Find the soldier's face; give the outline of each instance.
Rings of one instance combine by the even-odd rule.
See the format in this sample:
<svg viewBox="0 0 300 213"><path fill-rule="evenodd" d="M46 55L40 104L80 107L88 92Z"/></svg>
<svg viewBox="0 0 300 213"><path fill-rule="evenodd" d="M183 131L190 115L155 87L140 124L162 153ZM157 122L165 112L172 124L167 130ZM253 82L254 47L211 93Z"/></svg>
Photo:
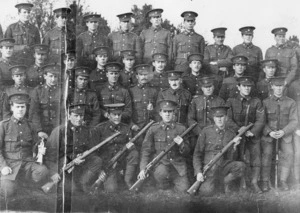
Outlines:
<svg viewBox="0 0 300 213"><path fill-rule="evenodd" d="M106 54L101 54L103 55L98 55L96 56L96 60L98 64L98 65L103 66L107 63L108 59L108 55Z"/></svg>
<svg viewBox="0 0 300 213"><path fill-rule="evenodd" d="M129 70L133 68L135 61L134 59L124 58L123 59L123 63L126 70Z"/></svg>
<svg viewBox="0 0 300 213"><path fill-rule="evenodd" d="M234 70L236 75L242 75L246 69L246 65L244 64L234 64L233 67Z"/></svg>
<svg viewBox="0 0 300 213"><path fill-rule="evenodd" d="M63 15L57 15L55 19L56 25L61 28L62 26L63 28L66 24L67 16Z"/></svg>
<svg viewBox="0 0 300 213"><path fill-rule="evenodd" d="M226 116L224 115L222 116L214 116L213 118L215 123L218 128L223 129L225 126Z"/></svg>
<svg viewBox="0 0 300 213"><path fill-rule="evenodd" d="M213 94L214 90L214 85L210 85L212 86L202 86L201 88L203 92L204 95L207 96L211 96Z"/></svg>
<svg viewBox="0 0 300 213"><path fill-rule="evenodd" d="M88 82L88 77L84 76L79 76L81 75L77 76L76 81L76 85L78 89L82 89L87 88Z"/></svg>
<svg viewBox="0 0 300 213"><path fill-rule="evenodd" d="M34 55L36 65L37 64L44 64L47 58L47 54L45 53L37 53L37 51Z"/></svg>
<svg viewBox="0 0 300 213"><path fill-rule="evenodd" d="M79 114L72 112L71 112L69 116L69 121L73 124L71 125L78 126L82 126L84 121L84 116L83 114Z"/></svg>
<svg viewBox="0 0 300 213"><path fill-rule="evenodd" d="M169 79L169 84L172 89L175 90L179 88L181 84L182 80L183 79L179 78L177 79Z"/></svg>
<svg viewBox="0 0 300 213"><path fill-rule="evenodd" d="M109 120L115 124L119 124L121 122L122 114L123 113L117 112L109 112L108 117Z"/></svg>
<svg viewBox="0 0 300 213"><path fill-rule="evenodd" d="M286 42L285 35L275 35L275 40L277 45L281 45L285 43Z"/></svg>
<svg viewBox="0 0 300 213"><path fill-rule="evenodd" d="M150 19L150 21L153 27L157 27L161 25L162 21L162 20L161 16L152 16Z"/></svg>
<svg viewBox="0 0 300 213"><path fill-rule="evenodd" d="M160 72L160 73L163 72L166 66L166 61L153 61L153 63L152 63L155 68L155 71Z"/></svg>
<svg viewBox="0 0 300 213"><path fill-rule="evenodd" d="M11 108L12 113L13 111L13 115L16 119L20 119L24 117L26 112L27 107L25 103L20 104L18 103L12 103Z"/></svg>
<svg viewBox="0 0 300 213"><path fill-rule="evenodd" d="M249 96L252 88L252 86L240 84L241 85L237 85L238 89L239 90L241 95L244 96Z"/></svg>
<svg viewBox="0 0 300 213"><path fill-rule="evenodd" d="M283 94L284 89L284 85L276 85L272 84L271 87L275 96L277 97L281 97Z"/></svg>
<svg viewBox="0 0 300 213"><path fill-rule="evenodd" d="M175 114L174 115L174 110L167 110L161 109L159 113L161 117L164 122L168 123L172 121Z"/></svg>
<svg viewBox="0 0 300 213"><path fill-rule="evenodd" d="M202 64L201 61L191 61L189 65L190 69L191 67L192 72L200 72L198 71L202 68Z"/></svg>
<svg viewBox="0 0 300 213"><path fill-rule="evenodd" d="M190 30L192 30L196 24L195 20L184 20L184 25L185 29Z"/></svg>
<svg viewBox="0 0 300 213"><path fill-rule="evenodd" d="M26 78L24 74L18 74L16 75L12 75L12 79L13 79L16 85L20 85L24 84L25 80L25 78Z"/></svg>
<svg viewBox="0 0 300 213"><path fill-rule="evenodd" d="M29 20L30 14L30 10L26 9L20 9L19 13L19 17L20 21L24 23L24 22L28 22Z"/></svg>
<svg viewBox="0 0 300 213"><path fill-rule="evenodd" d="M75 58L71 57L69 57L64 60L64 64L65 64L67 69L73 69L75 66L76 61Z"/></svg>
<svg viewBox="0 0 300 213"><path fill-rule="evenodd" d="M129 30L131 26L131 22L129 21L121 21L120 24L120 29L123 31L129 31Z"/></svg>
<svg viewBox="0 0 300 213"><path fill-rule="evenodd" d="M57 85L58 81L58 76L48 72L45 74L44 73L44 78L47 85L51 87L52 86L53 86Z"/></svg>
<svg viewBox="0 0 300 213"><path fill-rule="evenodd" d="M264 72L266 76L266 78L269 78L274 76L276 71L276 67L274 66L265 66L263 69Z"/></svg>
<svg viewBox="0 0 300 213"><path fill-rule="evenodd" d="M149 80L148 75L149 74L140 74L140 72L137 76L138 82L140 84L144 84L148 83Z"/></svg>
<svg viewBox="0 0 300 213"><path fill-rule="evenodd" d="M106 73L107 79L108 77L108 82L112 84L117 83L119 76L119 72L112 72L110 71Z"/></svg>
<svg viewBox="0 0 300 213"><path fill-rule="evenodd" d="M224 43L225 37L226 36L214 36L215 43L218 45L222 45Z"/></svg>
<svg viewBox="0 0 300 213"><path fill-rule="evenodd" d="M1 50L2 56L4 58L8 58L12 56L13 54L13 48L15 47L11 46L2 46L0 50Z"/></svg>
<svg viewBox="0 0 300 213"><path fill-rule="evenodd" d="M252 42L253 38L253 35L249 34L243 34L242 36L244 43L248 44Z"/></svg>
<svg viewBox="0 0 300 213"><path fill-rule="evenodd" d="M88 28L89 31L96 31L98 29L99 23L98 21L87 21L86 24Z"/></svg>

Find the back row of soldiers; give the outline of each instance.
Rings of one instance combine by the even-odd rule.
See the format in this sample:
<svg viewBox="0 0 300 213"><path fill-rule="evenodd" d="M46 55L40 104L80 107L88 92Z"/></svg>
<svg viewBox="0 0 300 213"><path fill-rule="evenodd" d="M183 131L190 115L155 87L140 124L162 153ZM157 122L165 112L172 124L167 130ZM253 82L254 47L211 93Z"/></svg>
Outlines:
<svg viewBox="0 0 300 213"><path fill-rule="evenodd" d="M130 31L132 13L119 14L120 31L114 32L107 37L97 31L100 15L94 14L84 16L89 30L76 37L66 28L66 20L71 10L67 7L56 8L54 12L57 26L46 34L42 43L36 38L35 27L22 19L26 17L33 5L29 4L17 4L21 21L8 27L5 39L0 40L0 49L2 56L0 63L1 99L1 115L4 119L0 124L1 194L7 196L12 195L16 190L15 180L23 180L24 175L35 182L42 182L50 178L55 182L62 178L58 171L64 162L61 158L67 158L67 163L117 130L122 133L112 143L98 151L84 161L76 161L75 186L86 192L97 176L105 181L105 190L116 192L119 172L107 173L103 167L125 143L130 151L126 156L125 167L121 164L119 170L125 170L124 177L126 185L130 188L134 181L140 158L140 171L138 178L146 178L145 168L151 156L159 154L173 139L178 144L162 161L154 172L154 177L160 188L165 189L171 180L178 191L186 191L195 176L198 181L203 181L203 166L233 138L240 127L253 123L253 127L244 135L245 149L238 145L238 152L230 151L219 164L207 174L208 179L199 191L212 193L219 178L225 185L225 191L230 192L230 181L241 177L241 188L245 189L245 162L250 164L251 172L250 187L256 193L269 190L273 147L273 140L281 139L280 172L280 186L282 190L288 190L287 180L293 168L296 184L300 185L299 112L299 82L297 72L297 57L296 50L289 47L285 41L286 28L277 28L271 31L275 36L276 44L267 50L264 61L260 49L252 44L254 27L244 27L240 29L244 43L237 46L232 50L224 44L226 27L213 29L215 44L206 46L203 37L193 30L197 13L190 11L182 13L185 29L172 39L171 33L161 27L161 19L162 9L155 9L146 13L153 25L138 36ZM32 161L32 148L37 142L37 136L48 139L46 144L45 165L41 166ZM17 61L15 66L10 66L14 51L23 56L33 44L35 63L28 68ZM152 119L157 121L135 146L127 142ZM198 124L188 139L177 136L194 123ZM245 160L245 151L250 153L250 160ZM47 63L47 58L61 63ZM76 66L76 61L80 62L87 66ZM263 184L259 187L258 182L259 176ZM68 116L65 122L65 112Z"/></svg>

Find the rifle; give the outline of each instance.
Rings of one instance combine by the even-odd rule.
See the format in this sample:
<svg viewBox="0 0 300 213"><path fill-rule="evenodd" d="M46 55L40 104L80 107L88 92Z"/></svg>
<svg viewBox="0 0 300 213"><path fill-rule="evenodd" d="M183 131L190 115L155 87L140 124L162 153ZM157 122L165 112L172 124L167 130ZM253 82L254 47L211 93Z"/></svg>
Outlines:
<svg viewBox="0 0 300 213"><path fill-rule="evenodd" d="M107 138L103 141L98 144L90 149L84 152L80 155L77 156L76 159L73 160L62 168L59 175L61 176L66 170L68 173L72 172L73 169L75 165L75 160L78 159L82 160L95 151L122 133L118 132L116 132L116 133ZM57 184L57 181L50 181L42 186L42 190L46 193L47 193L51 190L53 186Z"/></svg>
<svg viewBox="0 0 300 213"><path fill-rule="evenodd" d="M125 146L109 161L104 170L104 173L109 174L114 168L115 163L119 161L122 156L126 153L128 149L125 144ZM141 131L131 139L128 143L133 143L149 128L154 122L152 119ZM94 191L90 193L93 194L95 194L97 191L99 187L105 180L104 180L99 177L92 186L91 189Z"/></svg>
<svg viewBox="0 0 300 213"><path fill-rule="evenodd" d="M173 139L173 142L169 145L161 152L149 163L147 165L145 169L145 174L148 174L151 169L155 167L154 166L158 164L163 157L176 145L175 141ZM132 191L138 191L141 186L145 180L146 179L138 179L132 186L129 190ZM179 136L182 138L188 134L197 124L198 123L194 123Z"/></svg>
<svg viewBox="0 0 300 213"><path fill-rule="evenodd" d="M275 189L279 188L278 187L278 169L279 153L279 140L281 139L276 139L275 148L276 153L275 164ZM280 106L278 103L277 108L277 112L276 110L277 118L277 125L276 130L279 131L280 129Z"/></svg>
<svg viewBox="0 0 300 213"><path fill-rule="evenodd" d="M248 126L244 126L239 129L238 133L235 137L235 138L231 140L228 144L213 157L210 162L206 165L205 166L203 170L203 176L205 176L205 175L209 169L213 167L213 166L223 155L234 143L234 139L238 137L240 137L254 125L251 122ZM193 195L197 192L200 187L202 183L202 182L197 180L188 190L187 192L191 195Z"/></svg>
<svg viewBox="0 0 300 213"><path fill-rule="evenodd" d="M245 151L246 147L247 137L244 137L241 143L240 148L241 158L246 164L246 160ZM247 105L245 118L244 125L245 126L247 126L249 121L249 113L250 109L250 105L251 104Z"/></svg>

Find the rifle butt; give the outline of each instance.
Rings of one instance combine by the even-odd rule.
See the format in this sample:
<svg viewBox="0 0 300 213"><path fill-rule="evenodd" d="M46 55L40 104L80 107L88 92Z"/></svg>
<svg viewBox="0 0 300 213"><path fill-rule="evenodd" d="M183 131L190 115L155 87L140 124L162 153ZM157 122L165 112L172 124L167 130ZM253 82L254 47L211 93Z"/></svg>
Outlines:
<svg viewBox="0 0 300 213"><path fill-rule="evenodd" d="M48 194L53 188L57 183L58 182L51 181L53 182L49 182L43 185L41 188L42 189L44 193Z"/></svg>
<svg viewBox="0 0 300 213"><path fill-rule="evenodd" d="M130 187L132 188L128 189L131 191L138 192L144 181L145 180L139 179Z"/></svg>
<svg viewBox="0 0 300 213"><path fill-rule="evenodd" d="M195 195L200 187L201 183L200 181L196 181L188 190L187 193L191 195Z"/></svg>

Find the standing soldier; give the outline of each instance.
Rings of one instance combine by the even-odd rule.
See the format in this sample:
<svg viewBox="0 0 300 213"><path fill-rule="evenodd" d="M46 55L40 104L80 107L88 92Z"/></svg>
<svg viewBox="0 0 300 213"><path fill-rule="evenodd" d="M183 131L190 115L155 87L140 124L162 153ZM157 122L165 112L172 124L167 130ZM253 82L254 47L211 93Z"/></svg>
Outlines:
<svg viewBox="0 0 300 213"><path fill-rule="evenodd" d="M246 132L245 135L244 142L243 140L244 145L238 146L240 160L245 160L245 149L249 150L250 156L251 178L251 188L254 193L262 193L261 189L258 186L257 182L260 174L261 164L261 151L260 149L261 145L260 143L261 133L265 123L265 113L260 99L250 95L251 91L254 87L254 83L252 77L248 76L238 77L238 86L239 93L236 97L227 99L226 105L231 108L228 111L228 117L233 120L236 126L236 131L243 126L247 126L250 122L254 124L251 129Z"/></svg>
<svg viewBox="0 0 300 213"><path fill-rule="evenodd" d="M14 83L12 79L11 73L9 70L10 66L11 66L15 63L11 60L14 50L14 45L15 41L14 39L6 38L8 39L4 39L0 40L0 50L1 54L0 63L0 87L3 87L7 86L15 84Z"/></svg>
<svg viewBox="0 0 300 213"><path fill-rule="evenodd" d="M113 62L105 64L106 75L108 82L105 83L101 88L99 94L97 93L99 95L98 99L100 103L101 113L104 117L105 118L103 119L108 118L109 114L107 110L104 105L109 104L119 103L123 103L125 104L123 113L122 114L122 121L125 123L129 124L131 119L132 113L132 103L130 95L127 89L123 88L118 82L119 82L120 71L122 67L123 66L119 63L115 62Z"/></svg>
<svg viewBox="0 0 300 213"><path fill-rule="evenodd" d="M60 106L63 106L62 97L62 92L59 84L59 80L61 72L61 66L56 64L48 64L42 68L44 75L45 83L36 87L33 91L32 94L29 113L29 118L37 127L37 131L40 137L47 137L55 127L59 125L62 117L63 117L63 108Z"/></svg>
<svg viewBox="0 0 300 213"><path fill-rule="evenodd" d="M154 68L154 69L153 73L151 73L152 79L150 80L150 84L152 88L153 87L157 89L157 91L160 91L169 87L168 79L166 71L167 61L167 55L162 53L154 53L152 56L153 60L152 64Z"/></svg>
<svg viewBox="0 0 300 213"><path fill-rule="evenodd" d="M278 60L276 59L265 59L267 60L262 60L261 63L262 68L265 75L264 78L257 83L256 87L258 95L258 96L261 100L262 101L268 97L272 94L270 79L275 76L277 68Z"/></svg>
<svg viewBox="0 0 300 213"><path fill-rule="evenodd" d="M125 145L129 151L125 158L122 162L118 162L116 167L112 173L108 175L103 171L101 171L100 176L101 179L104 180L104 189L109 192L114 192L118 190L118 179L120 179L120 171L124 170L124 180L126 185L128 189L132 186L134 179L136 168L138 164L139 155L133 143L128 141L132 138L132 133L128 125L121 122L124 105L122 102L117 104L108 104L104 106L107 110L109 120L100 124L96 126L96 131L100 133L102 140L112 135L118 131L121 133L118 137L114 138L111 143L107 144L103 149L99 150L99 155L103 161L103 165L112 159L118 151L120 151Z"/></svg>
<svg viewBox="0 0 300 213"><path fill-rule="evenodd" d="M46 64L48 57L49 51L49 47L46 45L41 44L37 44L33 46L34 50L34 56L35 60L34 64L29 67L27 73L27 84L31 87L35 87L44 83L43 74L41 67L42 67Z"/></svg>
<svg viewBox="0 0 300 213"><path fill-rule="evenodd" d="M155 157L163 151L173 140L176 144L161 160L159 164L155 167L153 175L157 183L159 189L166 190L169 186L170 182L174 184L174 189L180 192L184 192L189 188L189 183L187 175L187 171L186 156L190 151L189 146L189 142L182 139L179 135L187 129L183 125L175 122L174 119L175 111L177 107L176 103L170 100L164 100L159 103L159 113L162 119L163 120L152 125L147 132L143 142L141 151L140 172L138 176L139 179L146 179L145 169L151 158L151 156Z"/></svg>
<svg viewBox="0 0 300 213"><path fill-rule="evenodd" d="M134 72L134 65L136 60L135 53L136 55L136 51L134 50L122 50L121 52L122 56L123 68L120 73L120 79L119 77L120 83L124 88L128 89L133 86L137 83L137 79Z"/></svg>
<svg viewBox="0 0 300 213"><path fill-rule="evenodd" d="M239 29L242 35L243 43L238 45L233 48L233 55L243 55L247 57L248 59L248 64L245 75L253 77L255 82L257 82L259 78L260 72L260 62L263 58L262 54L262 50L258 47L252 44L253 36L254 38L253 32L256 28L252 26L247 26Z"/></svg>
<svg viewBox="0 0 300 213"><path fill-rule="evenodd" d="M137 63L141 63L142 52L141 45L140 37L131 31L132 23L131 18L132 20L133 13L129 12L130 13L125 13L117 15L120 21L119 25L120 29L109 34L108 37L113 50L113 60L120 62L122 57L121 51L126 50L134 50L136 51L136 55Z"/></svg>
<svg viewBox="0 0 300 213"><path fill-rule="evenodd" d="M52 62L60 63L61 55L61 54L66 52L69 50L74 50L75 48L76 37L74 31L70 30L67 23L69 14L71 13L71 9L67 6L62 6L64 7L58 7L53 10L54 16L54 18L56 25L53 29L49 30L45 35L43 39L43 44L45 44L49 46L50 50L50 54Z"/></svg>
<svg viewBox="0 0 300 213"><path fill-rule="evenodd" d="M68 91L67 103L70 105L84 104L85 106L85 119L84 121L86 126L96 126L99 122L100 124L100 111L99 104L96 92L90 89L88 89L88 84L90 69L86 67L79 67L75 68L75 88Z"/></svg>
<svg viewBox="0 0 300 213"><path fill-rule="evenodd" d="M48 170L46 166L38 164L33 157L33 148L38 141L36 130L33 124L26 119L25 116L30 95L22 93L18 93L16 94L12 94L9 98L11 106L12 116L9 118L0 122L0 148L1 187L0 194L2 198L10 198L15 194L18 189L18 183L23 183L24 185L33 184L38 188L40 183L47 178Z"/></svg>
<svg viewBox="0 0 300 213"><path fill-rule="evenodd" d="M5 90L5 94L3 97L3 119L6 119L11 117L11 112L12 114L10 107L9 99L8 97L16 93L27 93L30 97L33 89L33 88L28 86L26 83L26 73L27 67L23 65L15 65L17 66L13 66L9 69L12 74L12 78L14 81L14 85L6 87ZM27 105L27 109L26 118L28 117L29 105Z"/></svg>
<svg viewBox="0 0 300 213"><path fill-rule="evenodd" d="M184 30L180 33L174 37L173 46L173 56L175 61L175 65L174 69L177 70L181 70L185 71L189 67L188 56L193 53L199 53L203 55L204 53L205 43L204 39L202 35L198 34L194 31L194 27L196 24L196 17L199 15L195 12L191 11L186 11L181 14L181 17L185 18L184 19Z"/></svg>
<svg viewBox="0 0 300 213"><path fill-rule="evenodd" d="M285 38L287 30L287 28L276 28L271 31L275 36L276 45L274 45L268 49L267 50L265 55L265 59L277 59L279 63L278 62L279 68L277 74L278 76L282 76L282 75L286 76L285 83L286 86L290 85L291 82L295 80L297 68L298 68L298 63L296 54L294 49L290 48L286 42L286 38Z"/></svg>
<svg viewBox="0 0 300 213"><path fill-rule="evenodd" d="M142 58L144 63L150 63L152 60L152 55L155 53L163 53L167 55L168 62L167 60L167 62L169 66L171 65L172 55L172 49L171 32L163 28L162 29L161 23L162 25L162 20L161 15L163 11L163 9L152 9L146 13L146 18L149 18L152 25L149 29L143 30L140 35L141 41L142 54Z"/></svg>
<svg viewBox="0 0 300 213"><path fill-rule="evenodd" d="M6 38L13 38L15 41L15 47L14 47L16 52L21 51L35 44L40 44L40 35L39 31L33 24L29 23L30 14L31 10L34 5L30 3L19 3L14 6L18 9L19 21L10 25L7 29L4 36Z"/></svg>
<svg viewBox="0 0 300 213"><path fill-rule="evenodd" d="M93 51L96 47L103 46L109 46L109 42L107 36L101 33L98 28L99 26L100 17L102 17L98 14L88 14L83 17L85 22L88 29L88 30L84 32L77 36L76 43L77 58L82 60L82 61L86 60L87 65L93 61L94 61L95 56L93 55Z"/></svg>
<svg viewBox="0 0 300 213"><path fill-rule="evenodd" d="M63 65L62 70L64 74L62 80L63 78L62 83L67 83L65 82L66 76L67 74L68 76L68 84L69 90L74 88L75 86L75 67L77 63L76 56L76 54L74 50L70 50L66 53L63 53L62 55L62 59Z"/></svg>
<svg viewBox="0 0 300 213"><path fill-rule="evenodd" d="M203 182L200 187L199 192L200 194L204 194L208 196L213 194L216 190L219 183L223 183L224 187L225 193L231 193L230 186L232 182L237 179L241 179L240 184L240 189L244 189L245 185L244 177L245 169L245 164L240 161L235 161L234 156L235 148L231 148L226 152L225 152L221 158L206 174L206 178L204 182L203 170L204 166L208 164L215 155L235 137L235 131L226 125L227 111L228 107L221 106L211 108L214 124L211 125L203 129L200 134L195 149L193 157L194 174L196 175L198 181ZM235 142L234 147L236 147L239 143L241 138L234 138Z"/></svg>
<svg viewBox="0 0 300 213"><path fill-rule="evenodd" d="M296 130L298 122L296 102L290 98L284 95L284 89L286 82L286 77L272 77L271 80L271 86L273 91L272 95L263 101L264 106L266 111L266 124L263 130L263 135L261 139L262 143L262 182L263 180L262 189L264 191L269 191L269 183L271 170L272 160L272 155L274 146L276 140L280 140L279 145L281 151L279 157L279 166L281 167L280 178L280 189L285 191L289 189L287 182L293 163L293 146L292 142L293 136L293 132Z"/></svg>
<svg viewBox="0 0 300 213"><path fill-rule="evenodd" d="M229 68L231 65L231 58L233 57L233 53L230 47L225 45L224 44L225 36L225 32L228 28L216 28L211 30L211 32L213 32L215 43L207 46L205 47L204 56L204 63L208 65L210 67L210 71L214 74L217 81L221 82L224 77L228 76L229 72Z"/></svg>
<svg viewBox="0 0 300 213"><path fill-rule="evenodd" d="M182 76L183 71L179 71L173 70L175 71L167 71L168 75L168 79L170 87L167 89L162 90L158 93L157 102L158 103L163 100L171 100L176 103L178 107L175 113L174 120L175 121L184 125L187 126L187 121L188 107L192 99L192 96L190 92L182 87L182 79L181 74Z"/></svg>

